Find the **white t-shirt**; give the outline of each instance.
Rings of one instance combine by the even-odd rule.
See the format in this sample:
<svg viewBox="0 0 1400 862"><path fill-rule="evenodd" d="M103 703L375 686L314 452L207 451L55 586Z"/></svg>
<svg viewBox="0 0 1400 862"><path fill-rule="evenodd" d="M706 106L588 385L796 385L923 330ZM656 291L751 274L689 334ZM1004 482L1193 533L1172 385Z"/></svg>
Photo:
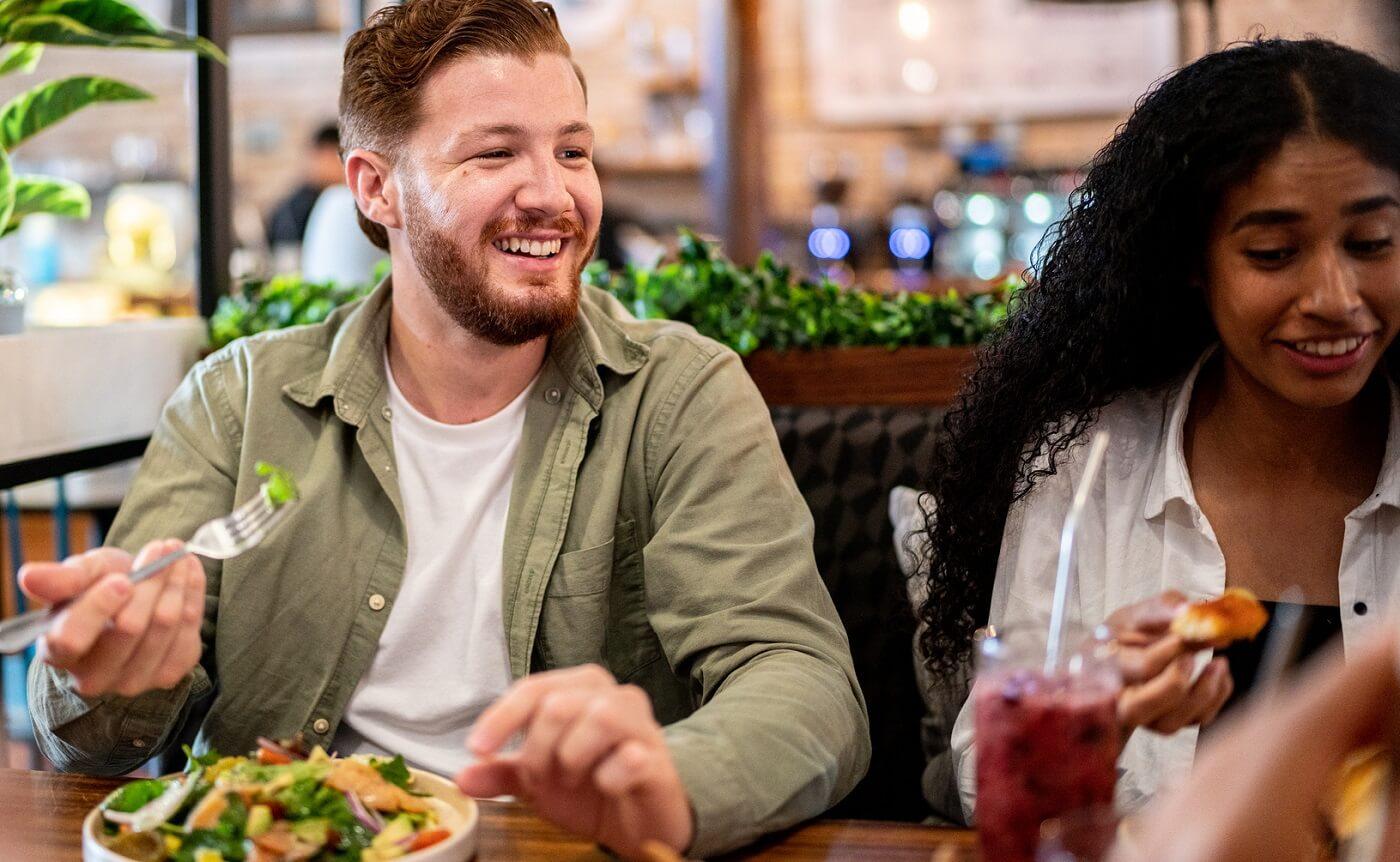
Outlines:
<svg viewBox="0 0 1400 862"><path fill-rule="evenodd" d="M518 449L532 383L516 399L492 417L464 425L445 425L418 412L400 393L385 362L393 443L407 534L407 558L403 579L370 667L353 694L333 744L340 753L402 753L409 763L449 776L471 761L464 744L467 732L482 710L503 693L512 681L502 611L504 535Z"/></svg>
<svg viewBox="0 0 1400 862"><path fill-rule="evenodd" d="M1123 395L1103 409L1097 426L1109 430L1112 439L1084 514L1076 552L1076 571L1068 607L1068 623L1094 627L1118 608L1147 599L1167 589L1177 589L1194 600L1218 595L1226 588L1225 561L1213 529L1196 501L1184 454L1184 429L1194 384L1208 351L1179 385L1154 392L1138 391ZM1043 478L1008 513L990 606L989 622L999 628L1048 628L1057 564L1060 532L1088 453L1088 433L1063 457L1055 475ZM1391 380L1388 439L1374 492L1346 517L1338 580L1343 644L1348 650L1368 627L1383 623L1400 567L1400 388ZM1167 736L1140 730L1131 735L1118 761L1117 803L1127 811L1139 807L1191 768L1199 731L1193 726ZM956 722L950 741L965 814L971 815L976 792L973 700L969 697ZM1203 665L1210 657L1203 652L1197 660Z"/></svg>

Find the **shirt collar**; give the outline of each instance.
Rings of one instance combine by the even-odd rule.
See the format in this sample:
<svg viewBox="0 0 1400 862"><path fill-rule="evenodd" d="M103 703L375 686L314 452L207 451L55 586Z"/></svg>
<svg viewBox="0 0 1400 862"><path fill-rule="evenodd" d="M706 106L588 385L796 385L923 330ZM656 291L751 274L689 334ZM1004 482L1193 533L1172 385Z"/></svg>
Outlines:
<svg viewBox="0 0 1400 862"><path fill-rule="evenodd" d="M1197 506L1184 455L1184 428L1195 383L1203 366L1217 348L1213 345L1202 354L1175 392L1166 395L1172 402L1166 417L1166 433L1144 499L1143 518L1152 519L1162 515L1168 500L1181 500L1195 510ZM1389 422L1386 446L1375 490L1352 514L1362 517L1384 504L1400 509L1400 387L1393 378L1386 375L1389 397Z"/></svg>
<svg viewBox="0 0 1400 862"><path fill-rule="evenodd" d="M649 356L649 348L626 334L617 321L617 316L625 311L614 297L597 288L586 286L582 288L579 312L574 325L553 339L550 346L550 358L561 370L570 384L595 410L600 408L603 400L603 387L598 368L606 368L618 374L631 374L642 368Z"/></svg>
<svg viewBox="0 0 1400 862"><path fill-rule="evenodd" d="M389 326L392 290L391 277L386 277L362 302L333 313L344 316L331 341L326 366L284 386L283 390L294 402L312 408L328 397L333 399L335 411L342 420L358 427L362 424L385 385L382 357ZM608 312L617 301L597 288L585 287L575 324L552 340L548 358L559 366L573 387L597 410L602 404L603 388L598 368L603 367L620 374L631 374L641 368L649 356L649 348L629 337Z"/></svg>
<svg viewBox="0 0 1400 862"><path fill-rule="evenodd" d="M1157 459L1144 498L1143 518L1150 519L1160 516L1169 500L1182 500L1195 510L1196 502L1184 456L1184 426L1189 410L1194 385L1203 366L1216 349L1213 345L1202 353L1174 393L1169 390L1163 397L1171 399L1171 405L1165 416L1166 432L1163 444L1158 450Z"/></svg>

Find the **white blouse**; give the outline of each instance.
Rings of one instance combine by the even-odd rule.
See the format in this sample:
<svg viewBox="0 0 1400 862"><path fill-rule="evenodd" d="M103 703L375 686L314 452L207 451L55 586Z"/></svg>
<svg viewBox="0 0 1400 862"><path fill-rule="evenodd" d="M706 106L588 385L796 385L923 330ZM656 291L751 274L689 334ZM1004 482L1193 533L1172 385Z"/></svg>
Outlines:
<svg viewBox="0 0 1400 862"><path fill-rule="evenodd" d="M1070 594L1068 622L1091 628L1122 606L1150 598L1167 589L1177 589L1193 599L1220 595L1226 584L1225 560L1213 530L1197 503L1184 457L1183 434L1194 382L1209 350L1179 384L1158 391L1126 393L1103 409L1098 425L1112 433L1105 461L1085 511L1076 550L1077 581ZM1048 627L1061 531L1088 450L1088 433L1060 458L1057 474L1042 479L1008 514L990 606L989 622L999 628ZM1400 391L1391 380L1388 437L1375 491L1346 517L1338 581L1344 648L1384 616L1400 567ZM1133 733L1119 760L1118 804L1124 810L1133 810L1191 767L1199 730L1192 726L1168 737L1144 730ZM955 721L951 744L964 811L971 818L975 801L975 749L971 698Z"/></svg>

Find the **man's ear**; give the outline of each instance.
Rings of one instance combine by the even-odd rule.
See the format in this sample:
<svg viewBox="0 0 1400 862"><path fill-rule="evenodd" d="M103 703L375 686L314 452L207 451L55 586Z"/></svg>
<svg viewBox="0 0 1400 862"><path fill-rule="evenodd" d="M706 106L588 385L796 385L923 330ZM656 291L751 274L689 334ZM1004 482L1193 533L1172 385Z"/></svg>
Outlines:
<svg viewBox="0 0 1400 862"><path fill-rule="evenodd" d="M360 212L368 219L386 228L397 229L402 227L398 189L392 176L388 160L380 154L363 148L356 148L347 153L345 160L346 181L354 196Z"/></svg>

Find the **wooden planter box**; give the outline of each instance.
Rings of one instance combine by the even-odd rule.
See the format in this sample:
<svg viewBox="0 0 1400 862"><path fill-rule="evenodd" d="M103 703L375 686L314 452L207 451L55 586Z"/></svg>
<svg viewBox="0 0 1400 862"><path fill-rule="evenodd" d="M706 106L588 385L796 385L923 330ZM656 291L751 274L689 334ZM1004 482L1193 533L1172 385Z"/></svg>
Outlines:
<svg viewBox="0 0 1400 862"><path fill-rule="evenodd" d="M781 351L759 350L744 359L748 371L769 405L814 406L862 405L869 406L943 406L952 402L973 362L974 348L905 347L893 350L878 346Z"/></svg>

